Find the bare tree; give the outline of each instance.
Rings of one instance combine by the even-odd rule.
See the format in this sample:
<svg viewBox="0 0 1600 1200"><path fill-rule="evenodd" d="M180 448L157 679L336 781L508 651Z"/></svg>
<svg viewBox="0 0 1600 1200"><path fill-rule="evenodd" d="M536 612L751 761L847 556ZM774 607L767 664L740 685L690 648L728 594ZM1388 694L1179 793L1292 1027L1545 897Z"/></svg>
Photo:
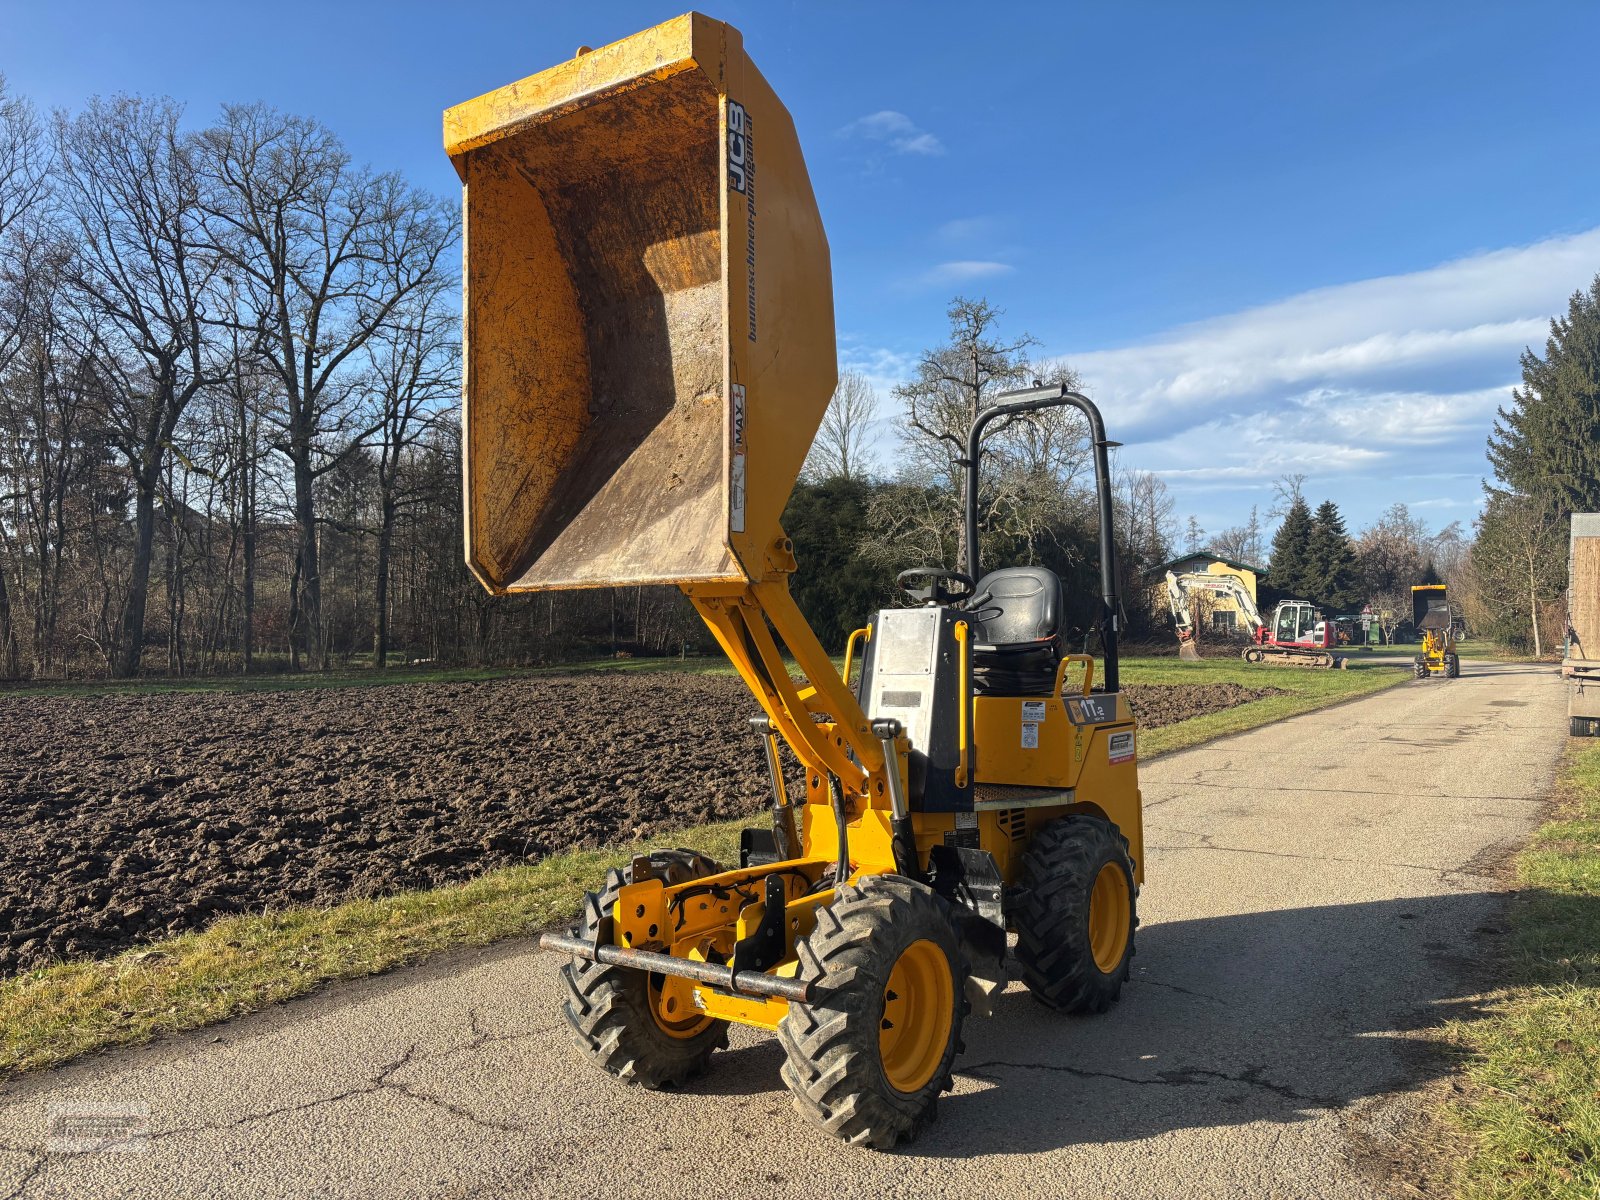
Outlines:
<svg viewBox="0 0 1600 1200"><path fill-rule="evenodd" d="M78 245L71 285L92 335L109 431L128 468L134 489L134 549L114 666L119 676L136 674L143 649L157 498L163 467L180 419L197 392L222 375L205 311L213 299L219 260L207 249L193 141L180 130L181 109L171 100L120 96L108 101L94 99L76 119L57 117L55 141L62 209Z"/></svg>
<svg viewBox="0 0 1600 1200"><path fill-rule="evenodd" d="M396 176L355 168L338 138L318 122L255 105L226 107L220 126L208 131L207 198L219 247L242 278L265 362L270 364L281 389L273 447L286 458L292 471L294 517L298 536L296 610L314 664L329 665L322 610L315 484L376 430L359 427L353 415L361 403L355 357L407 298L434 285L444 269L444 252L456 237L452 211Z"/></svg>
<svg viewBox="0 0 1600 1200"><path fill-rule="evenodd" d="M390 628L389 579L395 522L400 509L421 499L427 494L408 487L403 468L413 449L458 393L458 327L453 314L446 309L444 280L440 277L425 289L415 291L397 307L392 317L366 344L378 433L375 440L378 494L378 518L374 608L374 665L381 670L387 667Z"/></svg>
<svg viewBox="0 0 1600 1200"><path fill-rule="evenodd" d="M1303 473L1285 473L1273 482L1274 501L1268 512L1268 518L1272 520L1281 520L1297 502L1303 500L1304 485L1308 477Z"/></svg>
<svg viewBox="0 0 1600 1200"><path fill-rule="evenodd" d="M1002 313L985 301L956 297L949 308L950 341L922 355L914 378L894 390L905 406L904 479L929 489L945 502L930 512L942 526L916 539L923 543L953 541L956 562L964 563L967 556L962 500L967 433L972 423L999 392L1038 380L1078 387L1077 375L1063 362L1036 369L1027 353L1037 343L1026 334L1009 341L1000 340L995 327ZM1075 410L1049 410L995 421L985 432L979 501L981 527L1024 543L1032 553L1072 508L1071 480L1086 459L1083 424Z"/></svg>
<svg viewBox="0 0 1600 1200"><path fill-rule="evenodd" d="M1397 503L1386 510L1374 524L1363 531L1356 541L1357 567L1364 588L1370 595L1401 592L1421 580L1433 540L1425 522L1413 516L1405 504Z"/></svg>
<svg viewBox="0 0 1600 1200"><path fill-rule="evenodd" d="M1471 560L1479 598L1499 613L1520 612L1526 617L1526 628L1536 657L1543 655L1542 616L1546 607L1559 599L1566 582L1565 521L1545 505L1531 497L1487 487L1487 501L1478 525L1478 534Z"/></svg>
<svg viewBox="0 0 1600 1200"><path fill-rule="evenodd" d="M873 462L869 447L872 429L879 407L878 395L864 375L856 371L845 371L840 377L806 461L805 477L819 482L828 479L863 480L871 474Z"/></svg>
<svg viewBox="0 0 1600 1200"><path fill-rule="evenodd" d="M1200 526L1197 517L1191 514L1187 519L1183 536L1185 553L1193 554L1202 550L1206 545L1204 529Z"/></svg>
<svg viewBox="0 0 1600 1200"><path fill-rule="evenodd" d="M1252 506L1248 521L1241 525L1230 527L1211 537L1209 545L1214 552L1223 557L1253 565L1260 564L1265 555L1264 535L1257 506Z"/></svg>
<svg viewBox="0 0 1600 1200"><path fill-rule="evenodd" d="M1373 594L1370 601L1385 644L1393 644L1400 625L1411 620L1411 602L1409 588L1392 587Z"/></svg>
<svg viewBox="0 0 1600 1200"><path fill-rule="evenodd" d="M17 262L15 240L20 228L34 218L47 201L50 159L48 139L32 105L25 98L9 94L5 77L0 74L0 371L17 350L27 309L24 302L31 277ZM30 240L40 240L36 226Z"/></svg>
<svg viewBox="0 0 1600 1200"><path fill-rule="evenodd" d="M1138 470L1115 470L1116 484L1115 490L1119 540L1122 548L1121 561L1131 571L1144 571L1169 559L1176 538L1175 501L1164 480L1153 472Z"/></svg>

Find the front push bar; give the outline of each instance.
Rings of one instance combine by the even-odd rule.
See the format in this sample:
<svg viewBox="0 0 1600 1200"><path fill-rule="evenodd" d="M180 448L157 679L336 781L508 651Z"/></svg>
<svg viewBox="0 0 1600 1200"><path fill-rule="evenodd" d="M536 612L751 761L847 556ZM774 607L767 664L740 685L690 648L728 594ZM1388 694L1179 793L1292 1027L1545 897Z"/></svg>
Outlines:
<svg viewBox="0 0 1600 1200"><path fill-rule="evenodd" d="M596 945L571 933L547 932L540 936L540 948L610 965L621 966L658 974L682 977L730 992L764 998L779 998L790 1002L809 1003L812 998L812 984L807 981L752 971L736 972L729 966L680 958L665 954L613 945Z"/></svg>

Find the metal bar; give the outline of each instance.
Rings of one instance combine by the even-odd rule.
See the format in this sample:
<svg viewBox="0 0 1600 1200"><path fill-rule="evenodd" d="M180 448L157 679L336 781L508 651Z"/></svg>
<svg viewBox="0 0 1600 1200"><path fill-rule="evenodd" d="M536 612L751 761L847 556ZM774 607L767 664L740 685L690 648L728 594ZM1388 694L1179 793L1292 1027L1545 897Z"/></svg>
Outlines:
<svg viewBox="0 0 1600 1200"><path fill-rule="evenodd" d="M874 734L879 737L885 758L891 804L891 848L898 873L912 879L923 879L916 844L915 829L911 819L908 800L902 775L898 740L904 732L901 722L892 718L877 718L871 723Z"/></svg>
<svg viewBox="0 0 1600 1200"><path fill-rule="evenodd" d="M969 657L970 630L967 621L957 621L954 625L953 634L959 645L960 705L958 720L958 765L955 775L955 785L959 788L965 788L969 780L970 770L969 726L972 703L971 671Z"/></svg>
<svg viewBox="0 0 1600 1200"><path fill-rule="evenodd" d="M665 954L613 945L597 946L571 933L546 932L540 938L541 948L611 965L685 978L744 995L803 1003L811 1002L812 988L808 981L749 971L735 972L728 966L685 959Z"/></svg>
<svg viewBox="0 0 1600 1200"><path fill-rule="evenodd" d="M1078 408L1089 421L1094 459L1099 520L1099 548L1102 594L1101 638L1105 661L1105 691L1114 694L1120 686L1118 649L1117 645L1120 602L1116 577L1113 514L1108 449L1118 444L1107 440L1101 413L1090 399L1059 384L1002 393L995 404L981 412L969 429L966 459L965 513L967 572L975 582L981 577L978 547L978 488L982 433L989 422L999 417L1066 405Z"/></svg>
<svg viewBox="0 0 1600 1200"><path fill-rule="evenodd" d="M780 862L799 857L800 849L793 811L788 798L778 751L778 736L769 717L763 716L750 719L750 727L761 737L769 772L772 796L771 817L775 843Z"/></svg>

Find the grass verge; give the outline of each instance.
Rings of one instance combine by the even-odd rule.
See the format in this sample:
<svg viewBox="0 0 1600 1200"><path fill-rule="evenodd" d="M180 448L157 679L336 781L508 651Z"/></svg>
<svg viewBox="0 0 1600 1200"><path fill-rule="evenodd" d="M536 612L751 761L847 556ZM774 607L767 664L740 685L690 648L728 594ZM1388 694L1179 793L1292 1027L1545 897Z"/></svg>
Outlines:
<svg viewBox="0 0 1600 1200"><path fill-rule="evenodd" d="M578 910L583 891L643 848L636 846L556 854L534 865L495 870L464 884L321 908L299 908L222 920L203 930L108 958L57 964L0 981L0 1074L55 1065L94 1049L145 1042L157 1034L197 1028L302 995L325 982L375 974L449 947L483 945L551 925ZM705 826L692 831L695 847L723 861L737 861L740 822ZM670 835L649 845L677 844Z"/></svg>
<svg viewBox="0 0 1600 1200"><path fill-rule="evenodd" d="M1186 748L1391 687L1411 677L1404 665L1380 661L1353 664L1348 670L1324 670L1250 665L1235 659L1208 659L1195 663L1169 658L1131 658L1122 660L1122 681L1127 684L1235 683L1248 687L1275 687L1283 693L1139 734L1141 758Z"/></svg>
<svg viewBox="0 0 1600 1200"><path fill-rule="evenodd" d="M1471 1145L1458 1169L1457 1190L1465 1200L1590 1200L1600 1194L1600 746L1591 745L1570 755L1558 789L1555 818L1541 828L1514 864L1519 893L1511 908L1506 985L1479 1019L1452 1023L1446 1034L1466 1055L1466 1094L1450 1106L1449 1115L1467 1132Z"/></svg>
<svg viewBox="0 0 1600 1200"><path fill-rule="evenodd" d="M146 1042L156 1035L201 1027L308 993L322 983L380 973L450 947L484 945L557 923L577 911L583 891L595 887L609 867L622 865L641 845L557 854L536 864L493 871L467 883L324 908L302 908L225 919L205 929L108 958L54 964L0 982L0 1074L52 1066L97 1049ZM1250 666L1232 659L1180 664L1174 659L1130 658L1122 666L1127 684L1232 683L1283 688L1285 693L1146 733L1139 749L1145 758L1265 724L1402 682L1408 675L1398 670L1313 671ZM738 829L746 822L709 825L654 839L649 845L689 844L725 862L737 862ZM457 679L490 677L483 673L462 673Z"/></svg>

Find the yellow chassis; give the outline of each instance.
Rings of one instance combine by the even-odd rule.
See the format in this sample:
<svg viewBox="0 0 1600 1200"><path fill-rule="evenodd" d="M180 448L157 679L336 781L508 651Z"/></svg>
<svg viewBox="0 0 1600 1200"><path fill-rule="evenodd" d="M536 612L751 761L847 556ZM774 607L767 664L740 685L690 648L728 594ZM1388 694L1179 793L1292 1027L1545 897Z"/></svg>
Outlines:
<svg viewBox="0 0 1600 1200"><path fill-rule="evenodd" d="M659 1007L664 1020L680 1021L693 1013L774 1030L801 989L795 944L813 931L818 910L832 903L838 828L829 791L829 774L842 785L850 858L850 880L895 872L887 759L846 679L869 630L858 630L848 641L844 674L837 672L789 594L787 575L795 568L790 543L780 536L767 557L772 576L744 586L684 585L684 589L770 720L772 729L789 743L807 772L804 802L787 809L802 848L799 858L752 866L672 886L649 877L622 887L611 915L610 950L579 944L572 936L546 935L547 948L646 969L660 982ZM966 823L976 822L978 847L992 855L1004 885L1014 884L1031 837L1044 824L1073 812L1107 817L1129 840L1137 883L1144 874L1134 721L1125 697L1092 695L1095 661L1088 655L1068 655L1062 662L1048 697L971 696L969 673L961 730L962 765L970 771L978 801ZM761 974L788 983L788 996L752 994L773 985L727 972L738 945L756 935L767 913L766 880L781 879L785 902L782 955ZM956 813L912 814L918 865L959 826ZM1028 703L1046 705L1029 742L1021 734ZM907 739L896 738L893 767L905 782ZM955 629L965 657L965 624ZM806 682L790 678L797 667Z"/></svg>

